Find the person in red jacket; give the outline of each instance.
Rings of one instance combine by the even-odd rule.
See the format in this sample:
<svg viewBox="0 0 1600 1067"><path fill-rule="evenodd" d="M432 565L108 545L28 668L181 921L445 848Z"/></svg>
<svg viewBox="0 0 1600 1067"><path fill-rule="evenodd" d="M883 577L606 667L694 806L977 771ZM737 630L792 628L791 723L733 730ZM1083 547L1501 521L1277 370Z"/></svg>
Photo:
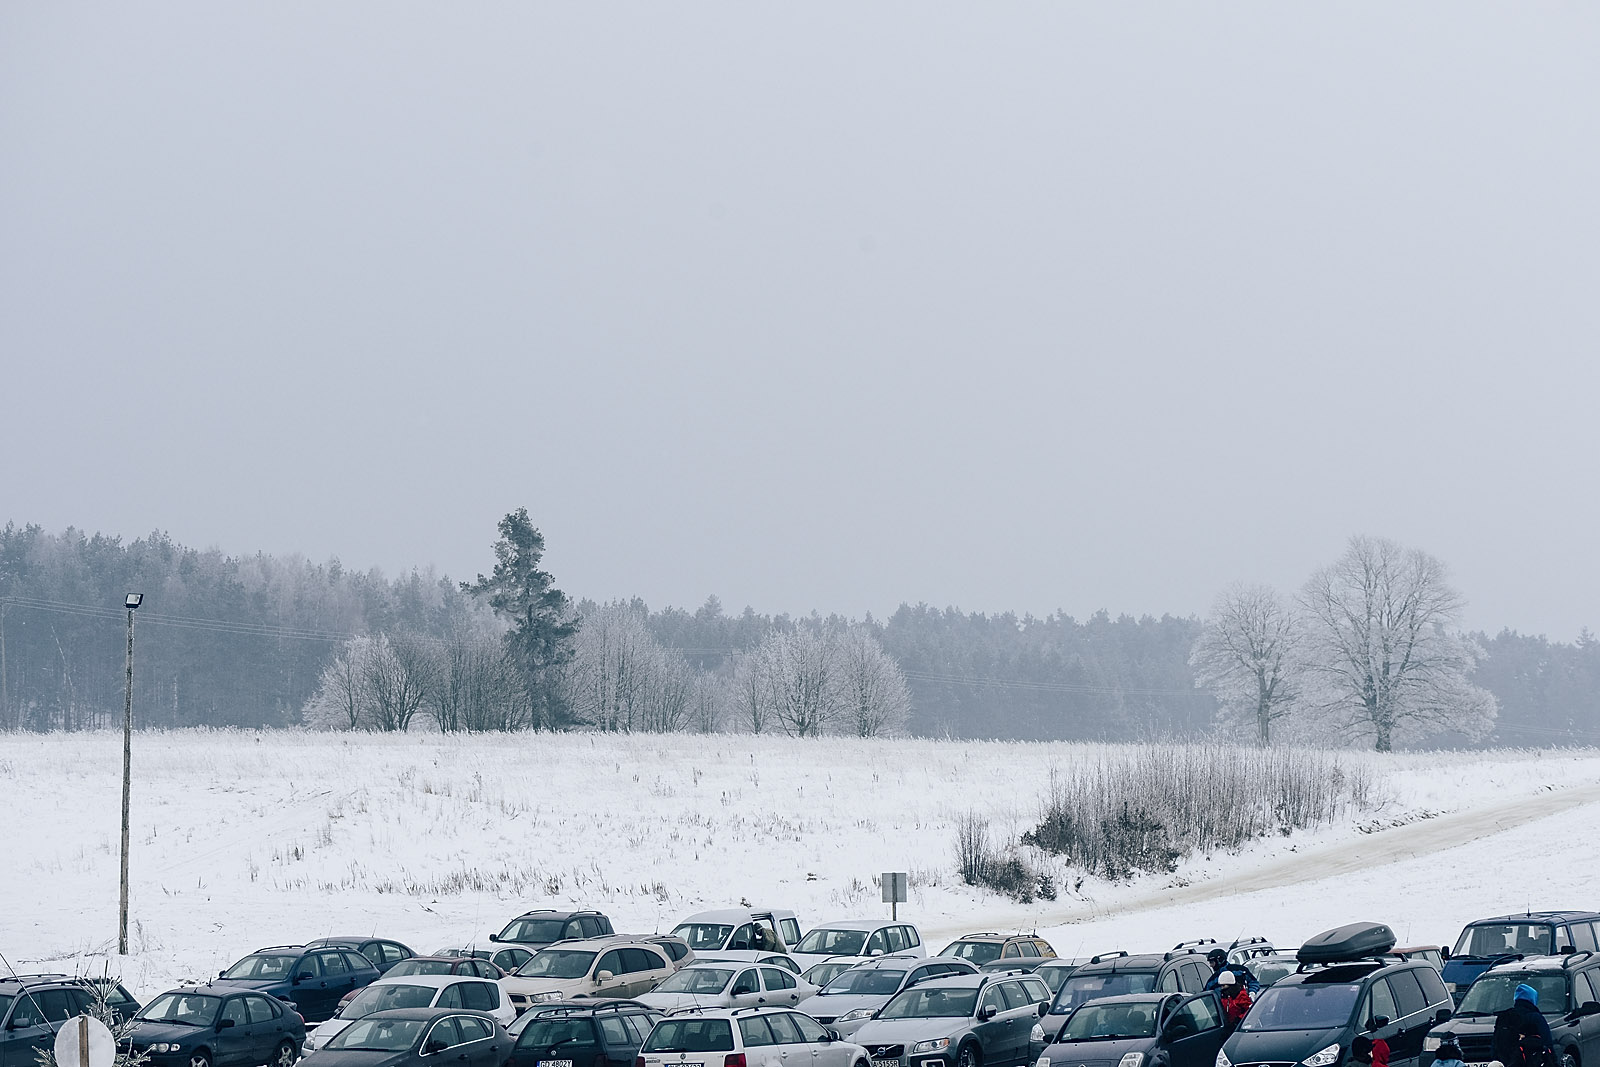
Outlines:
<svg viewBox="0 0 1600 1067"><path fill-rule="evenodd" d="M1231 1036L1248 1012L1252 1004L1250 992L1233 971L1223 970L1217 976L1217 990L1219 994L1225 1018L1225 1033Z"/></svg>
<svg viewBox="0 0 1600 1067"><path fill-rule="evenodd" d="M1380 1038L1375 1040L1364 1035L1359 1035L1352 1041L1351 1050L1352 1058L1355 1062L1373 1067L1389 1067L1389 1047L1386 1041Z"/></svg>

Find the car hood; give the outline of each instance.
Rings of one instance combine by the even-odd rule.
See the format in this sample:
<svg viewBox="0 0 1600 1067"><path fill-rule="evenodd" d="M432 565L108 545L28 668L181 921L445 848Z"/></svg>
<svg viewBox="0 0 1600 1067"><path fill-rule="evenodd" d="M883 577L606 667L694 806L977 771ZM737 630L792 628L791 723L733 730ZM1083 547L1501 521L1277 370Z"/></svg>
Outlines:
<svg viewBox="0 0 1600 1067"><path fill-rule="evenodd" d="M1149 1052L1158 1044L1154 1037L1107 1040L1085 1040L1050 1044L1042 1054L1049 1059L1051 1067L1104 1067L1108 1064L1116 1064L1126 1054L1132 1052Z"/></svg>
<svg viewBox="0 0 1600 1067"><path fill-rule="evenodd" d="M966 1017L935 1017L885 1020L870 1020L851 1035L851 1040L860 1045L873 1045L907 1043L953 1035L966 1029L972 1021Z"/></svg>
<svg viewBox="0 0 1600 1067"><path fill-rule="evenodd" d="M532 977L510 975L498 981L507 993L516 993L526 995L551 992L567 993L584 991L588 984L587 978L564 979Z"/></svg>
<svg viewBox="0 0 1600 1067"><path fill-rule="evenodd" d="M727 1005L728 999L723 993L709 994L671 993L651 992L636 996L632 999L651 1007L667 1011L696 1007L718 1007Z"/></svg>
<svg viewBox="0 0 1600 1067"><path fill-rule="evenodd" d="M818 963L825 962L864 962L875 957L842 955L829 953L805 953L792 951L788 954L800 965L803 971Z"/></svg>
<svg viewBox="0 0 1600 1067"><path fill-rule="evenodd" d="M194 1040L199 1035L208 1035L215 1032L210 1026L190 1026L179 1023L149 1020L140 1020L132 1034L132 1040L138 1045L169 1042L186 1043Z"/></svg>
<svg viewBox="0 0 1600 1067"><path fill-rule="evenodd" d="M1306 1030L1238 1031L1226 1041L1223 1050L1229 1060L1235 1064L1277 1061L1299 1062L1331 1044L1344 1043L1347 1037L1347 1029L1342 1027Z"/></svg>
<svg viewBox="0 0 1600 1067"><path fill-rule="evenodd" d="M307 1044L319 1048L349 1026L354 1020L334 1017L319 1024L312 1028L307 1038Z"/></svg>
<svg viewBox="0 0 1600 1067"><path fill-rule="evenodd" d="M830 994L825 996L818 994L807 1000L806 1014L830 1016L837 1019L854 1010L865 1008L876 1010L886 1004L892 996L880 995L846 994Z"/></svg>

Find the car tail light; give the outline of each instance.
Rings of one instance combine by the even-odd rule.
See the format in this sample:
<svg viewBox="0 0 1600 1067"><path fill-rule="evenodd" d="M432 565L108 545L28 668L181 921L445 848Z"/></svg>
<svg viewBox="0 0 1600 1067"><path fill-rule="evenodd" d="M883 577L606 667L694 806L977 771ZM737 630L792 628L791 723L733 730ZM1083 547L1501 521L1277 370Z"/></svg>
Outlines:
<svg viewBox="0 0 1600 1067"><path fill-rule="evenodd" d="M729 1053L725 1058L723 1067L747 1067L745 1054L741 1053Z"/></svg>
<svg viewBox="0 0 1600 1067"><path fill-rule="evenodd" d="M642 1056L635 1058L634 1067L646 1067L645 1060Z"/></svg>

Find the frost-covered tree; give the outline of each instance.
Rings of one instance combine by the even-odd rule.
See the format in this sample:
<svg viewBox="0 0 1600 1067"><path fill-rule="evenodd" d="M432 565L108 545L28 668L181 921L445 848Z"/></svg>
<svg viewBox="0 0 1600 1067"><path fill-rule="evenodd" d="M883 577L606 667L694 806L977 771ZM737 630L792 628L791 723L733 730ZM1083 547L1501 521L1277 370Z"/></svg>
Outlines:
<svg viewBox="0 0 1600 1067"><path fill-rule="evenodd" d="M1371 738L1377 751L1390 751L1395 739L1452 729L1473 737L1488 733L1498 712L1494 696L1467 680L1483 651L1472 640L1450 630L1464 605L1460 596L1448 583L1444 565L1430 554L1383 538L1356 536L1341 559L1311 576L1300 597L1307 621L1308 680L1317 683L1316 704L1348 729Z"/></svg>
<svg viewBox="0 0 1600 1067"><path fill-rule="evenodd" d="M872 737L899 732L903 729L910 713L910 691L901 668L884 652L869 625L853 625L839 639L836 644L839 661L837 676L840 728L861 737Z"/></svg>
<svg viewBox="0 0 1600 1067"><path fill-rule="evenodd" d="M431 694L439 675L439 663L436 647L426 640L414 635L380 635L372 644L365 662L364 683L370 702L370 728L385 732L406 731Z"/></svg>
<svg viewBox="0 0 1600 1067"><path fill-rule="evenodd" d="M1270 744L1273 723L1292 713L1299 697L1304 668L1303 630L1294 607L1269 586L1237 583L1221 592L1189 656L1197 685L1212 690L1218 700L1224 722L1251 728L1261 745Z"/></svg>
<svg viewBox="0 0 1600 1067"><path fill-rule="evenodd" d="M818 736L832 728L841 716L840 685L842 673L837 635L831 631L805 627L792 632L775 631L764 644L769 658L772 718L786 733L796 737Z"/></svg>
<svg viewBox="0 0 1600 1067"><path fill-rule="evenodd" d="M346 641L321 673L318 690L304 708L302 718L306 725L317 729L350 730L371 728L371 696L367 689L367 665L372 653L373 639L366 637L357 637Z"/></svg>

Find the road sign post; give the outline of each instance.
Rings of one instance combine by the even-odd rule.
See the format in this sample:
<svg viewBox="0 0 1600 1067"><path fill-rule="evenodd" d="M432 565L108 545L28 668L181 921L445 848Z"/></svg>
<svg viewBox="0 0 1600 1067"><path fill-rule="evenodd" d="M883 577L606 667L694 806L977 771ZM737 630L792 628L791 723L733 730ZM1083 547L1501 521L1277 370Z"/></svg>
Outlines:
<svg viewBox="0 0 1600 1067"><path fill-rule="evenodd" d="M891 903L891 910L892 918L897 920L897 904L907 900L907 874L903 872L885 872L881 875L882 901Z"/></svg>

